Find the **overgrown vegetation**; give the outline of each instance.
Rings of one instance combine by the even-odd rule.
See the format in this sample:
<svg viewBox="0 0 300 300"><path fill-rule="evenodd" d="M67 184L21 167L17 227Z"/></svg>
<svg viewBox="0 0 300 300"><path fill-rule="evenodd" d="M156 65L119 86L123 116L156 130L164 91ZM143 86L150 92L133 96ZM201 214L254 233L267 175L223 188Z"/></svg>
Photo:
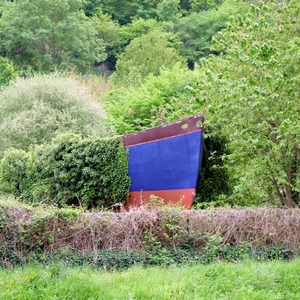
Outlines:
<svg viewBox="0 0 300 300"><path fill-rule="evenodd" d="M157 1L125 0L20 0L0 2L0 194L0 215L0 299L252 299L299 299L299 294L300 186L299 123L300 7L298 0L267 1L217 0L161 0ZM123 147L120 135L181 119L202 112L205 118L205 144L201 171L193 210L186 211L178 207L160 206L161 199L153 197L151 202L137 210L125 211L119 203L127 199L130 183L127 173L127 153Z"/></svg>
<svg viewBox="0 0 300 300"><path fill-rule="evenodd" d="M6 1L0 4L0 52L4 69L2 81L5 87L18 72L18 78L0 91L0 157L11 147L28 151L32 145L47 143L61 132L69 132L85 135L114 136L113 126L118 134L136 131L201 113L205 115L206 142L202 168L195 203L198 208L221 206L248 206L275 205L279 207L296 207L299 203L299 158L298 151L299 112L298 97L299 51L297 35L299 31L299 3L295 1L269 1L248 3L241 1L226 0L222 1L168 0L151 2L136 0L119 3L110 0L100 1L69 1L59 0L39 2L22 1ZM108 82L103 92L92 79L96 77ZM49 74L56 70L71 70L75 76ZM106 121L102 103L105 107L110 123ZM107 80L99 74L113 74ZM36 71L47 74L37 76Z"/></svg>

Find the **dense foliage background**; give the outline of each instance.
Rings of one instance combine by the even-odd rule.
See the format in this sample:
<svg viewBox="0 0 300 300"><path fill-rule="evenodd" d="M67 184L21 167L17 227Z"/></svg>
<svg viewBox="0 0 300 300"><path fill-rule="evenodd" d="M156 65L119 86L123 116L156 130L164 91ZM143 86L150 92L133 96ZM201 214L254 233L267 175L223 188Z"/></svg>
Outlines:
<svg viewBox="0 0 300 300"><path fill-rule="evenodd" d="M195 203L198 208L214 206L251 206L270 205L290 207L299 205L300 179L299 133L300 129L299 114L300 18L300 3L295 0L245 2L241 0L208 1L198 0L117 1L113 0L61 0L49 1L27 0L9 1L1 0L0 5L0 158L4 158L0 164L2 174L8 158L14 157L17 165L38 146L47 148L51 139L62 133L73 133L94 139L132 132L200 113L205 115L207 129L204 159ZM8 178L2 176L1 187L5 186ZM76 193L80 194L81 186Z"/></svg>

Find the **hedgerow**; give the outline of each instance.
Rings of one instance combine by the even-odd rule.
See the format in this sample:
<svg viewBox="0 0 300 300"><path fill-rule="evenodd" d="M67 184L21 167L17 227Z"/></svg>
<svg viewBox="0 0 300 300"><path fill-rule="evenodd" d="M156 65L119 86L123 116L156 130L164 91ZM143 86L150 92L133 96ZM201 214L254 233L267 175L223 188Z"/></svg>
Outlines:
<svg viewBox="0 0 300 300"><path fill-rule="evenodd" d="M281 259L288 260L299 255L300 222L300 211L293 209L261 209L189 211L179 210L166 210L158 207L144 208L127 212L114 213L106 211L98 212L84 212L77 208L51 208L42 205L34 208L16 202L12 206L0 200L0 264L4 266L11 266L33 260L46 263L53 260L62 260L71 265L87 263L106 269L126 268L137 263L145 265L167 265L181 263L187 264L195 262L208 263L218 260L235 261L247 258L253 258L259 260Z"/></svg>

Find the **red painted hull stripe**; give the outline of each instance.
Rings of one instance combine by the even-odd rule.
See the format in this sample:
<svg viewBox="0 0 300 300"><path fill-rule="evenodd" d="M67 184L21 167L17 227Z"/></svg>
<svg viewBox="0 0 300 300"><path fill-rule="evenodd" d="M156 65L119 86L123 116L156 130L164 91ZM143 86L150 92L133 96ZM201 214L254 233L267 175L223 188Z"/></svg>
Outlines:
<svg viewBox="0 0 300 300"><path fill-rule="evenodd" d="M191 209L195 195L195 187L190 189L167 190L142 191L136 192L130 192L130 198L124 205L127 210L131 207L139 207L143 205L148 203L151 198L157 197L162 199L165 204L170 204L183 206L186 209Z"/></svg>

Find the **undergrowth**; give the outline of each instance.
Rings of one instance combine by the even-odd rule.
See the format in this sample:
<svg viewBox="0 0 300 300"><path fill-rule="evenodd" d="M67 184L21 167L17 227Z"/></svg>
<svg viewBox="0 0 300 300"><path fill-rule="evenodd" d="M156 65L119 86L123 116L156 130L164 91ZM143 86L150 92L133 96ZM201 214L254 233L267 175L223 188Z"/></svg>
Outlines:
<svg viewBox="0 0 300 300"><path fill-rule="evenodd" d="M192 265L196 263L208 264L221 261L234 263L250 259L257 261L272 261L274 260L289 261L294 257L295 253L289 247L281 246L266 247L258 249L253 249L250 244L246 246L244 245L235 247L230 245L226 245L216 248L212 245L208 244L206 249L199 251L195 249L186 250L180 249L176 251L168 249L158 249L148 252L137 251L111 250L105 250L89 253L83 256L79 251L61 250L55 253L33 253L26 258L26 261L20 264L39 263L46 265L61 262L65 263L67 266L72 267L87 265L109 271L127 269L137 265L146 267L153 266Z"/></svg>

